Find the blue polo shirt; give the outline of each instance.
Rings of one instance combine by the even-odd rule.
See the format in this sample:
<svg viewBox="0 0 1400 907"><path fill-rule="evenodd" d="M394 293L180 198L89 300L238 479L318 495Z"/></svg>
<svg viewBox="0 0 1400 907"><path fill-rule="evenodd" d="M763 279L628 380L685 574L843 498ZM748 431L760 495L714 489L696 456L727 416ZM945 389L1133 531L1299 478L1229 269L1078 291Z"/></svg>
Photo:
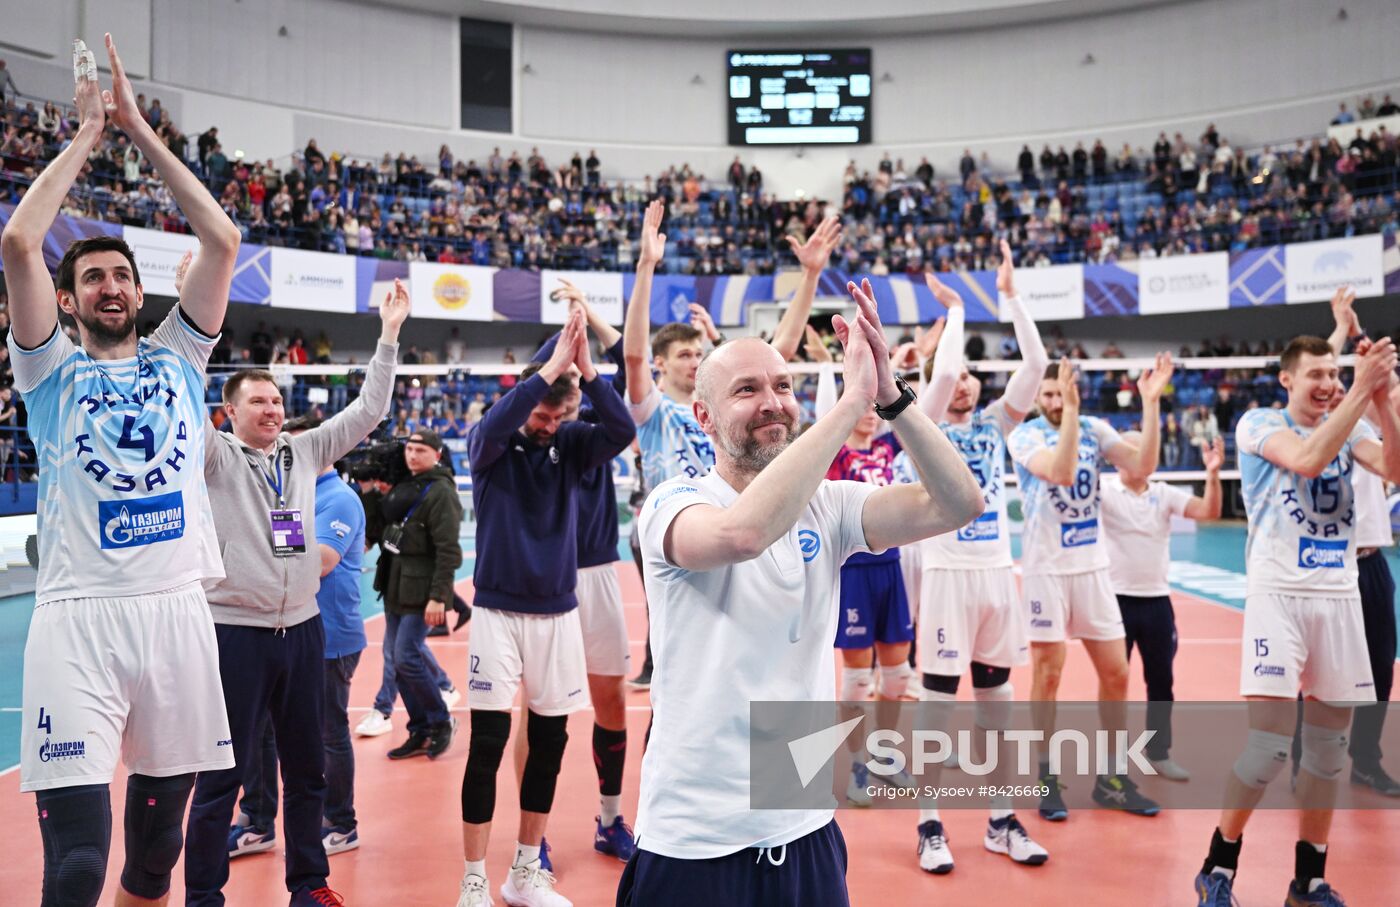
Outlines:
<svg viewBox="0 0 1400 907"><path fill-rule="evenodd" d="M365 513L359 496L334 472L318 476L316 491L316 522L318 543L332 548L340 554L340 560L330 573L323 577L316 597L324 625L325 639L325 658L332 659L359 652L367 646L363 618L360 612L360 580L365 541Z"/></svg>

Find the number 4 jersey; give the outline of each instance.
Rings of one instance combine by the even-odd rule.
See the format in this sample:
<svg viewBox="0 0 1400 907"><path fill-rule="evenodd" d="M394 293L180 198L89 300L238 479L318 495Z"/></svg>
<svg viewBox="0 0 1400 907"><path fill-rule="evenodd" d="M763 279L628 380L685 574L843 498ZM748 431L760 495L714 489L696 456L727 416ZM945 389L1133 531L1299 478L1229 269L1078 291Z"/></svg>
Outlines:
<svg viewBox="0 0 1400 907"><path fill-rule="evenodd" d="M1065 486L1054 485L1034 477L1026 467L1038 452L1058 446L1059 432L1043 415L1016 428L1007 440L1022 489L1025 519L1022 563L1024 575L1077 574L1108 568L1106 547L1100 543L1099 498L1099 472L1106 453L1122 442L1120 434L1101 418L1081 416L1078 458L1072 484Z"/></svg>
<svg viewBox="0 0 1400 907"><path fill-rule="evenodd" d="M1266 441L1280 431L1291 431L1305 439L1315 430L1296 425L1286 410L1256 409L1246 413L1235 428L1243 493L1248 519L1247 564L1248 592L1318 593L1335 597L1348 597L1356 593L1358 577L1354 543L1355 519L1352 474L1358 468L1353 451L1356 442L1377 437L1364 421L1357 424L1335 458L1318 477L1310 479L1280 467L1261 456Z"/></svg>
<svg viewBox="0 0 1400 907"><path fill-rule="evenodd" d="M144 595L223 575L204 478L204 372L215 340L196 331L175 307L152 336L140 340L135 358L96 361L58 329L34 351L19 348L11 332L8 342L16 383L28 411L28 430L37 451L39 472L37 604L63 599Z"/></svg>

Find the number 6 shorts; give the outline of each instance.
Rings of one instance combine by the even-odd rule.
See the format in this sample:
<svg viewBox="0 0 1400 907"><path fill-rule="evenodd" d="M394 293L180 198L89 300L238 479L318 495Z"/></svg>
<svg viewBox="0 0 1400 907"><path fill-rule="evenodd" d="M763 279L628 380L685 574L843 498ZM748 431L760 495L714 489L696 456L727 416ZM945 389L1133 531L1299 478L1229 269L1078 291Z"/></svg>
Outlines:
<svg viewBox="0 0 1400 907"><path fill-rule="evenodd" d="M232 767L234 760L224 702L214 628L202 587L197 583L140 597L68 599L41 604L34 612L25 649L21 739L21 791L111 783L120 759L128 772L162 777Z"/></svg>

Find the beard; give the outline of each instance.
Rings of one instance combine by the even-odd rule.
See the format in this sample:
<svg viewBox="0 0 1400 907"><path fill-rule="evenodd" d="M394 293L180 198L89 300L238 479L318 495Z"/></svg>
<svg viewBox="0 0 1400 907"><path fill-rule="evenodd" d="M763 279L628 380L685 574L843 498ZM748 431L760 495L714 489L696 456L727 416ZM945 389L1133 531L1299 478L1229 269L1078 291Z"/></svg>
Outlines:
<svg viewBox="0 0 1400 907"><path fill-rule="evenodd" d="M114 328L103 322L100 313L95 313L90 316L85 316L80 313L75 313L74 317L81 325L89 336L100 344L109 346L119 344L128 340L134 332L136 318L135 311L127 310L123 319L118 326Z"/></svg>
<svg viewBox="0 0 1400 907"><path fill-rule="evenodd" d="M773 416L766 416L746 424L741 432L730 434L721 434L716 440L739 469L754 473L759 472L780 455L792 442L796 435L794 420L784 412ZM753 432L761 427L765 430L780 425L783 429L783 436L776 441L764 442L755 437Z"/></svg>

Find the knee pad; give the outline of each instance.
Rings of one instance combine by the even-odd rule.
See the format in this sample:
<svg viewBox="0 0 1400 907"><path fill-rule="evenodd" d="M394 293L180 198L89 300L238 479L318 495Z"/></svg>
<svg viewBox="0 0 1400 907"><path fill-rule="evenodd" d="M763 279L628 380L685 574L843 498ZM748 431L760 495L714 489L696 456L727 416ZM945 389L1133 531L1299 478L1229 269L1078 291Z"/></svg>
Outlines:
<svg viewBox="0 0 1400 907"><path fill-rule="evenodd" d="M539 813L548 813L551 809L563 756L568 737L567 728L567 716L543 716L530 712L527 720L529 751L522 777L520 804L521 810Z"/></svg>
<svg viewBox="0 0 1400 907"><path fill-rule="evenodd" d="M952 697L956 696L960 682L960 677L953 675L943 675L922 673L922 684L924 691L942 694Z"/></svg>
<svg viewBox="0 0 1400 907"><path fill-rule="evenodd" d="M1014 692L1012 684L1007 682L995 687L982 687L974 689L975 708L975 725L985 730L1005 730L1010 726L1011 704Z"/></svg>
<svg viewBox="0 0 1400 907"><path fill-rule="evenodd" d="M183 845L183 823L185 810L195 779L194 773L163 778L135 774L128 779L124 821L126 855L121 880L123 888L138 897L155 900L164 896L169 890L172 871L180 855Z"/></svg>
<svg viewBox="0 0 1400 907"><path fill-rule="evenodd" d="M1252 729L1249 733L1245 749L1236 762L1233 769L1237 778L1248 787L1258 790L1267 787L1283 769L1287 762L1291 745L1291 737L1259 730Z"/></svg>
<svg viewBox="0 0 1400 907"><path fill-rule="evenodd" d="M38 791L36 797L44 854L44 870L42 907L95 907L102 893L110 843L111 823L110 795L106 785L86 785L74 787Z"/></svg>
<svg viewBox="0 0 1400 907"><path fill-rule="evenodd" d="M863 701L869 700L874 688L874 674L873 669L844 667L842 673L841 701Z"/></svg>
<svg viewBox="0 0 1400 907"><path fill-rule="evenodd" d="M468 756L462 785L461 800L463 822L469 824L483 824L491 821L495 802L496 774L509 739L511 719L509 712L476 709L471 711L471 733Z"/></svg>
<svg viewBox="0 0 1400 907"><path fill-rule="evenodd" d="M1011 674L1010 667L993 667L977 661L972 661L970 671L974 688L993 689L1009 683Z"/></svg>
<svg viewBox="0 0 1400 907"><path fill-rule="evenodd" d="M1348 739L1345 731L1326 728L1304 722L1301 729L1302 755L1299 764L1300 769L1307 771L1320 779L1332 780L1338 777L1346 766L1348 755Z"/></svg>
<svg viewBox="0 0 1400 907"><path fill-rule="evenodd" d="M879 667L881 696L890 699L899 699L903 697L908 687L908 674L904 662L895 665Z"/></svg>

